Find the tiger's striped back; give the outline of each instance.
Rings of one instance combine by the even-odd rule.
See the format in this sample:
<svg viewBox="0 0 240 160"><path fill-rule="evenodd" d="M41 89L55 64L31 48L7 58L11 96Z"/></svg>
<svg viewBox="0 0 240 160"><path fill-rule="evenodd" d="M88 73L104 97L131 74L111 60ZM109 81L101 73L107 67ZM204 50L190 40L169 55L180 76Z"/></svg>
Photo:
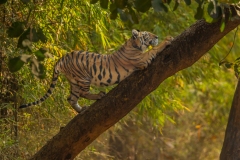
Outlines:
<svg viewBox="0 0 240 160"><path fill-rule="evenodd" d="M69 81L71 89L70 90L70 95L67 100L76 111L80 112L82 108L79 105L77 101L81 97L93 100L101 99L106 93L101 92L97 94L91 94L89 91L90 85L101 86L107 86L119 83L120 82L127 77L136 70L142 69L147 67L155 57L157 53L164 49L168 45L170 44L171 38L166 40L158 46L149 51L144 53L144 52L150 45L155 46L158 44L158 37L150 32L140 32L136 30L132 30L132 37L117 51L110 55L104 55L96 53L85 51L74 51L63 56L55 65L54 70L52 82L49 89L45 95L37 101L20 106L20 108L23 108L38 104L42 102L51 95L57 81L59 73L63 73Z"/></svg>

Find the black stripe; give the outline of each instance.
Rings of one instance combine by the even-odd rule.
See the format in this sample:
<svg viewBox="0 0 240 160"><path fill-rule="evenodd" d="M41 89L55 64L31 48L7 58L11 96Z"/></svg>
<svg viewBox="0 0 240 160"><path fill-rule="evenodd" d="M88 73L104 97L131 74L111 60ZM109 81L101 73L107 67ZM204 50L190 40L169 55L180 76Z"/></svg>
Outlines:
<svg viewBox="0 0 240 160"><path fill-rule="evenodd" d="M70 94L76 97L76 98L80 98L71 91Z"/></svg>
<svg viewBox="0 0 240 160"><path fill-rule="evenodd" d="M111 63L110 57L108 57L109 69L109 78L112 79L111 69L110 65L111 67L110 61Z"/></svg>
<svg viewBox="0 0 240 160"><path fill-rule="evenodd" d="M18 108L26 108L27 107L26 103L25 105L22 105Z"/></svg>
<svg viewBox="0 0 240 160"><path fill-rule="evenodd" d="M53 76L52 81L56 81L58 78L59 77L55 77L55 79Z"/></svg>
<svg viewBox="0 0 240 160"><path fill-rule="evenodd" d="M100 86L108 86L108 84L101 82L100 81Z"/></svg>
<svg viewBox="0 0 240 160"><path fill-rule="evenodd" d="M116 73L118 74L117 79L118 80L114 83L116 84L120 82L120 74L118 70L117 71L117 66L113 58L112 60L114 64Z"/></svg>
<svg viewBox="0 0 240 160"><path fill-rule="evenodd" d="M102 78L101 74L99 74L98 77L99 80L103 79Z"/></svg>
<svg viewBox="0 0 240 160"><path fill-rule="evenodd" d="M55 88L55 85L53 84L50 85L51 88Z"/></svg>
<svg viewBox="0 0 240 160"><path fill-rule="evenodd" d="M96 63L96 55L94 58L93 66L94 74L96 74L97 70L96 65L95 61Z"/></svg>

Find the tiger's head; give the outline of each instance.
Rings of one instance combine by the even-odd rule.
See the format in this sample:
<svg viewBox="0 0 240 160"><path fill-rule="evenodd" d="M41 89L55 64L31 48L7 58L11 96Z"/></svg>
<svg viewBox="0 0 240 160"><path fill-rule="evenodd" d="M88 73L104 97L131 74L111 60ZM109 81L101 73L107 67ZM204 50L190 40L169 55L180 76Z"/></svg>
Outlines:
<svg viewBox="0 0 240 160"><path fill-rule="evenodd" d="M158 36L146 31L139 31L135 29L133 29L132 32L132 37L131 39L133 47L138 49L142 51L144 51L150 46L154 46L158 45Z"/></svg>

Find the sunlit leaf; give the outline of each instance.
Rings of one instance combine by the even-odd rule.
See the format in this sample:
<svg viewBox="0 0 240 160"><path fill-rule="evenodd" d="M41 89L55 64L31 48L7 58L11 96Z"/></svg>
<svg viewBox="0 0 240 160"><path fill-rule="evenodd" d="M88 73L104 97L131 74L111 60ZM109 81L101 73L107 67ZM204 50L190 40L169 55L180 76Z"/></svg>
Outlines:
<svg viewBox="0 0 240 160"><path fill-rule="evenodd" d="M224 18L221 23L220 30L222 33L224 31L225 27L225 23Z"/></svg>
<svg viewBox="0 0 240 160"><path fill-rule="evenodd" d="M24 64L23 60L22 62L20 55L19 57L11 58L8 63L9 70L12 72L15 72L21 69L21 68Z"/></svg>

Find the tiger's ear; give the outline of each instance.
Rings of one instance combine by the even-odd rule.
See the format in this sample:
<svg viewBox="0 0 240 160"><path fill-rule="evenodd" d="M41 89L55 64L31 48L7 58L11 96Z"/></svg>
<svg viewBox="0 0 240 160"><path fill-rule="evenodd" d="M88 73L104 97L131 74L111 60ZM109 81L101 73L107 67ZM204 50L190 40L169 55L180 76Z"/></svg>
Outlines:
<svg viewBox="0 0 240 160"><path fill-rule="evenodd" d="M139 34L139 31L134 29L132 31L132 35L135 40L138 36Z"/></svg>

